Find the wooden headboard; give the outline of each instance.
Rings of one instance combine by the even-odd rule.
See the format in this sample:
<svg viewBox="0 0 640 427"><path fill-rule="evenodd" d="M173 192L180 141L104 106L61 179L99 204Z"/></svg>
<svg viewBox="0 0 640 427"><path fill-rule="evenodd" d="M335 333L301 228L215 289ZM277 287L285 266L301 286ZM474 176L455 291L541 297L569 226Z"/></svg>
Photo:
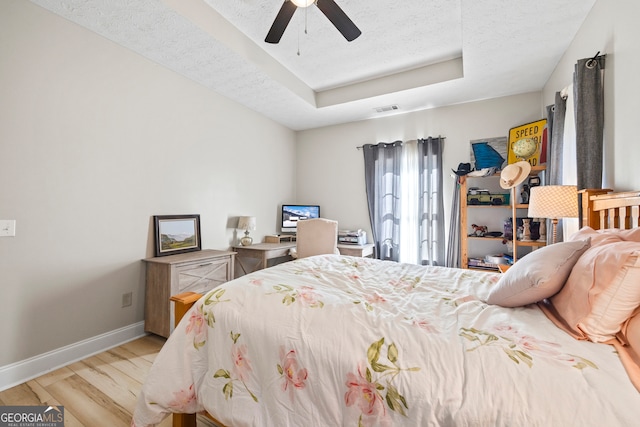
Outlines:
<svg viewBox="0 0 640 427"><path fill-rule="evenodd" d="M626 229L634 228L639 226L640 216L640 191L615 193L608 189L586 189L580 191L582 212L581 213L581 226L589 226L595 229L617 228Z"/></svg>

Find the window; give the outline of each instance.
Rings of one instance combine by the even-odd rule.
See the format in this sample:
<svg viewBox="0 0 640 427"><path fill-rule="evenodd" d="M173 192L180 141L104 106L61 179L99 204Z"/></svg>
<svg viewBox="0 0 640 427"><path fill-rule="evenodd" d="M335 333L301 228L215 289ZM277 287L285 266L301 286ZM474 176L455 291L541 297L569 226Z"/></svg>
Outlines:
<svg viewBox="0 0 640 427"><path fill-rule="evenodd" d="M419 264L444 265L444 213L442 191L442 148L443 138L429 138L415 141L386 143L364 145L365 177L368 205L374 240L379 258Z"/></svg>

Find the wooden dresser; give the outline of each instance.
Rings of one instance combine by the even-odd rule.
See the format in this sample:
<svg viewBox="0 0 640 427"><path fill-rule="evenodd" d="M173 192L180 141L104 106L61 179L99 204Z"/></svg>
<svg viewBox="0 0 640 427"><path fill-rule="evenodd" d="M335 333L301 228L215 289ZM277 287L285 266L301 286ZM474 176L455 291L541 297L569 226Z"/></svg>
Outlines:
<svg viewBox="0 0 640 427"><path fill-rule="evenodd" d="M203 294L234 278L235 252L214 250L202 250L199 251L167 256L150 258L143 260L146 266L145 321L145 331L166 337L173 331L174 323L174 312L171 306L170 296L189 291Z"/></svg>

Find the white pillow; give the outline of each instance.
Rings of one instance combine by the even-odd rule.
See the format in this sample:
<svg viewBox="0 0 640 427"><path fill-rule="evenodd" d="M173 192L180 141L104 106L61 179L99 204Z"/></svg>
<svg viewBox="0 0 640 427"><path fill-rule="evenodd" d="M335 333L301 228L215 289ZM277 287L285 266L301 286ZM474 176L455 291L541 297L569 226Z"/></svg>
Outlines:
<svg viewBox="0 0 640 427"><path fill-rule="evenodd" d="M561 290L578 258L590 247L590 239L552 244L534 251L519 260L504 273L496 285L490 292L486 302L505 307L517 307L537 302L552 296Z"/></svg>

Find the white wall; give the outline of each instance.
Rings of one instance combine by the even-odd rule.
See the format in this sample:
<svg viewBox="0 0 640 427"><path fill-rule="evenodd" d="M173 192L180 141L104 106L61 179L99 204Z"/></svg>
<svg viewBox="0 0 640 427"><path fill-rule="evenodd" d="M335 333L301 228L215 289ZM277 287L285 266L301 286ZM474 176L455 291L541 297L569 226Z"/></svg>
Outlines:
<svg viewBox="0 0 640 427"><path fill-rule="evenodd" d="M440 135L446 137L443 157L445 182L444 195L446 227L448 231L450 219L450 210L454 179L449 176L460 162L469 162L471 140L494 137L507 136L510 128L542 118L540 92L519 95L428 110L298 132L297 169L297 192L299 201L319 203L322 207L322 216L338 220L340 229L362 228L371 234L366 198L364 176L363 153L355 148L367 143L390 142L396 140L406 140Z"/></svg>
<svg viewBox="0 0 640 427"><path fill-rule="evenodd" d="M217 94L99 36L38 7L27 1L0 1L0 219L17 219L17 237L0 238L0 286L3 301L0 313L0 367L143 320L144 272L141 259L153 255L152 215L200 213L202 224L203 248L227 249L233 241L233 217L254 214L258 219L257 239L275 230L279 202L295 200L295 169L281 166L295 164L295 133ZM121 308L121 294L132 291L133 307Z"/></svg>
<svg viewBox="0 0 640 427"><path fill-rule="evenodd" d="M637 76L640 65L640 27L637 22L640 17L640 3L627 0L598 0L573 41L567 50L544 88L543 95L544 104L548 105L553 103L556 92L572 83L574 66L578 59L593 57L598 51L606 55L605 82L605 186L620 191L640 189L640 175L637 171L640 160L640 145L637 141L637 126L640 109L640 83Z"/></svg>

